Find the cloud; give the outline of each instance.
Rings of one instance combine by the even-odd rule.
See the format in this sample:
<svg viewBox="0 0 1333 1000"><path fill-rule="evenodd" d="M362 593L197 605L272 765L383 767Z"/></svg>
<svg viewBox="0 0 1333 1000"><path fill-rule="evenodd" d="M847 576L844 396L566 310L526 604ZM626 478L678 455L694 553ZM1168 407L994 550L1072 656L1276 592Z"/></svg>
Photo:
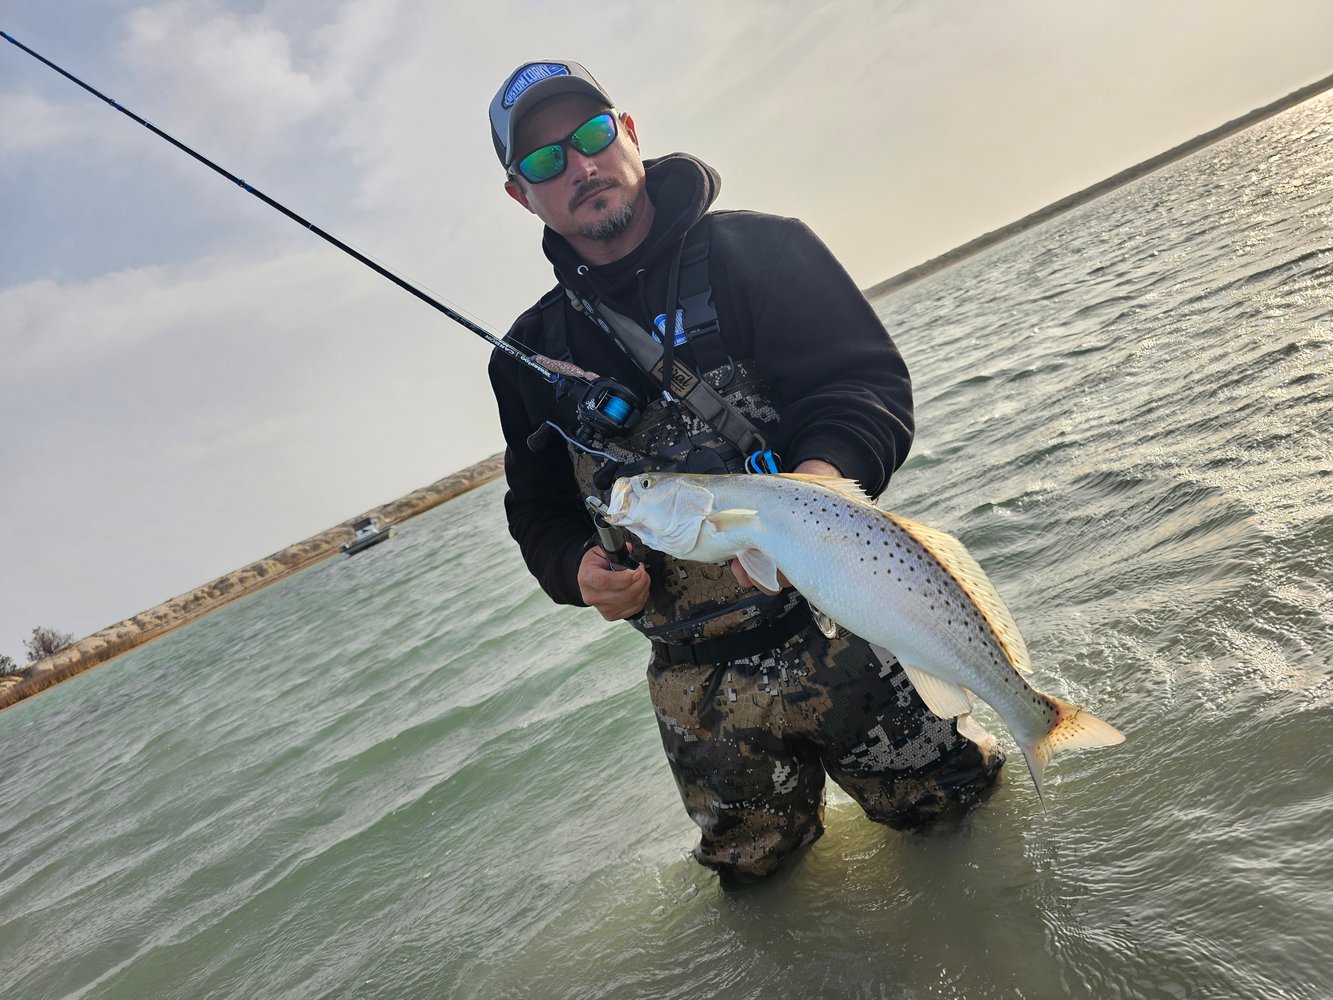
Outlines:
<svg viewBox="0 0 1333 1000"><path fill-rule="evenodd" d="M71 368L95 367L108 355L133 347L197 315L201 307L197 296L212 283L213 275L182 282L172 272L177 269L152 267L119 272L76 284L42 280L0 291L0 349L10 362L0 370L0 387L12 390L21 383L32 384L60 377Z"/></svg>
<svg viewBox="0 0 1333 1000"><path fill-rule="evenodd" d="M231 12L212 2L203 3L180 1L137 9L126 18L122 55L160 106L186 113L191 120L207 122L211 129L224 129L231 137L246 136L252 142L265 142L313 116L331 101L345 96L343 80L295 66L288 37L263 15Z"/></svg>
<svg viewBox="0 0 1333 1000"><path fill-rule="evenodd" d="M0 122L5 123L0 130L0 155L30 153L78 140L86 135L92 115L89 108L71 109L45 100L33 94L6 92L0 94Z"/></svg>
<svg viewBox="0 0 1333 1000"><path fill-rule="evenodd" d="M162 348L161 340L199 337L202 331L240 331L233 338L248 339L247 331L275 328L302 329L301 315L310 316L310 322L332 321L340 305L360 286L349 281L339 261L315 245L296 251L270 250L258 256L219 256L170 265L125 270L82 282L38 281L0 291L0 349L9 361L0 371L0 387L64 378L71 370L94 371L117 356Z"/></svg>
<svg viewBox="0 0 1333 1000"><path fill-rule="evenodd" d="M313 36L316 47L321 54L323 74L345 94L353 96L359 86L380 68L386 41L392 37L397 23L398 0L349 0L326 25L315 30Z"/></svg>

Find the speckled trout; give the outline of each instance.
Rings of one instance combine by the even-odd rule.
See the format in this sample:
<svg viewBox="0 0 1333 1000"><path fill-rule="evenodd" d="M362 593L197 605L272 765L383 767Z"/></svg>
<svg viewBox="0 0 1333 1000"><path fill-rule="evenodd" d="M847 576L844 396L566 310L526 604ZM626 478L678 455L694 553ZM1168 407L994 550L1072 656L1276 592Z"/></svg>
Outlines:
<svg viewBox="0 0 1333 1000"><path fill-rule="evenodd" d="M737 556L752 580L776 591L780 572L814 606L845 628L895 657L928 707L944 719L968 715L974 694L996 709L1024 754L1040 797L1046 764L1059 751L1120 744L1123 734L1085 710L1035 689L1023 676L1031 670L1027 649L1010 613L986 575L960 541L941 531L877 508L853 481L801 475L703 475L648 473L615 481L606 520L638 535L646 545L678 558L715 563Z"/></svg>

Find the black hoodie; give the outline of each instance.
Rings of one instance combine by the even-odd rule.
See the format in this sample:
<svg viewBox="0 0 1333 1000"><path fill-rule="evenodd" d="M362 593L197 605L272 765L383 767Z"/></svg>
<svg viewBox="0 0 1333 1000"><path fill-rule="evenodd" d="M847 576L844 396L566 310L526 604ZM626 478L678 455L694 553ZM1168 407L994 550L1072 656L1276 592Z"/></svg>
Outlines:
<svg viewBox="0 0 1333 1000"><path fill-rule="evenodd" d="M753 360L781 414L780 423L760 428L790 470L808 459L825 459L876 497L907 456L913 429L911 385L905 364L881 323L850 277L808 227L797 220L743 211L710 213L709 277L724 343L732 358ZM490 375L506 440L506 516L530 571L555 602L582 605L576 573L591 526L565 449L550 446L534 454L525 440L546 419L564 422L552 389L541 377L497 351L491 356ZM589 293L649 328L652 318L666 313L667 273L685 234L707 211L721 186L717 173L700 161L682 153L646 161L648 191L656 212L650 233L640 246L618 262L586 268L564 238L546 228L542 246L561 284ZM591 321L566 308L567 339L573 361L582 368L621 380L650 401L661 393ZM518 318L505 339L541 353L544 347L541 311L535 304ZM677 355L692 364L688 344Z"/></svg>

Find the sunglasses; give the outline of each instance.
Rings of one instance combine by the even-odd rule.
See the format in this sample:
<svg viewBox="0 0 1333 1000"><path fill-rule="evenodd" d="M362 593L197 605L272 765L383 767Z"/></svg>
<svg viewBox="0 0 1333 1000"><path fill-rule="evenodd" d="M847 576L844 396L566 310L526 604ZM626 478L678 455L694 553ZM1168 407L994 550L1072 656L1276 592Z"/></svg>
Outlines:
<svg viewBox="0 0 1333 1000"><path fill-rule="evenodd" d="M519 160L511 170L516 171L532 184L540 183L557 177L565 170L567 163L565 147L570 146L586 156L596 155L608 148L617 138L617 112L613 109L595 116L578 127L565 139L536 149Z"/></svg>

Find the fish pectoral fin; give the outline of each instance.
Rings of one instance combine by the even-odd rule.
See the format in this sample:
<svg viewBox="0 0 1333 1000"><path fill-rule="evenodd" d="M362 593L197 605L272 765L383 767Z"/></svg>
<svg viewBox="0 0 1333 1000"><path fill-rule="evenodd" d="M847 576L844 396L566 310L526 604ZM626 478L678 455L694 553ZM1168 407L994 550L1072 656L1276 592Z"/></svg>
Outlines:
<svg viewBox="0 0 1333 1000"><path fill-rule="evenodd" d="M758 511L751 509L733 508L710 514L706 519L710 522L719 530L730 530L743 527L758 518Z"/></svg>
<svg viewBox="0 0 1333 1000"><path fill-rule="evenodd" d="M744 549L738 553L739 561L752 581L763 586L766 590L775 591L780 589L778 581L778 567L772 558L758 549Z"/></svg>
<svg viewBox="0 0 1333 1000"><path fill-rule="evenodd" d="M969 713L958 716L956 720L956 728L959 735L983 747L994 745L994 737Z"/></svg>
<svg viewBox="0 0 1333 1000"><path fill-rule="evenodd" d="M940 718L950 719L969 713L972 709L972 701L967 691L958 685L942 679L922 669L902 662L903 668L913 686L927 707Z"/></svg>

